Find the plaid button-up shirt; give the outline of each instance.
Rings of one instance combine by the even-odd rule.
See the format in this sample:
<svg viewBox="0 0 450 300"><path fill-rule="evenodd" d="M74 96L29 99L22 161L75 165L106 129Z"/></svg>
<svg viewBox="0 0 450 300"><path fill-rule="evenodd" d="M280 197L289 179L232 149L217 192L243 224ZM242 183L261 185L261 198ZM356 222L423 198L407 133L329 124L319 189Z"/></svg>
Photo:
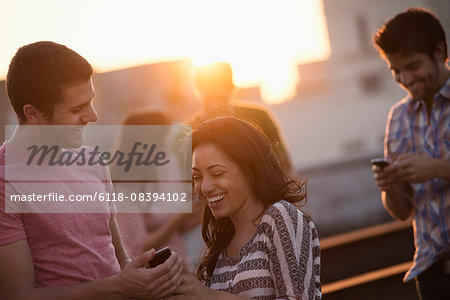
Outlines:
<svg viewBox="0 0 450 300"><path fill-rule="evenodd" d="M408 97L395 104L390 111L386 127L385 144L385 156L389 161L392 156L409 153L414 153L433 158L446 160L450 159L450 78L434 97L431 113L428 115L425 102ZM434 178L429 181L417 184L411 184L414 196L415 212L413 223L415 243L416 248L413 265L405 275L404 281L410 280L418 275L430 266L445 254L450 252L450 183L444 179Z"/></svg>

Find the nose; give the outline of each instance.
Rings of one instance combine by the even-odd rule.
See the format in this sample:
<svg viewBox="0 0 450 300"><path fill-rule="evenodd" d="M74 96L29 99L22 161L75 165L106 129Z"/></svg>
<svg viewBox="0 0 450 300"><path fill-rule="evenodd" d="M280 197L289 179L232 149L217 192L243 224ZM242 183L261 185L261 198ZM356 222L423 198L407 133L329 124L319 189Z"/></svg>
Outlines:
<svg viewBox="0 0 450 300"><path fill-rule="evenodd" d="M212 181L206 176L205 176L201 184L201 193L206 196L211 194L214 190L214 185Z"/></svg>
<svg viewBox="0 0 450 300"><path fill-rule="evenodd" d="M98 119L98 115L95 109L91 103L82 117L81 116L81 121L84 123L96 122Z"/></svg>
<svg viewBox="0 0 450 300"><path fill-rule="evenodd" d="M407 86L412 82L413 76L409 73L411 72L403 71L402 72L398 72L396 75L396 81L406 86Z"/></svg>

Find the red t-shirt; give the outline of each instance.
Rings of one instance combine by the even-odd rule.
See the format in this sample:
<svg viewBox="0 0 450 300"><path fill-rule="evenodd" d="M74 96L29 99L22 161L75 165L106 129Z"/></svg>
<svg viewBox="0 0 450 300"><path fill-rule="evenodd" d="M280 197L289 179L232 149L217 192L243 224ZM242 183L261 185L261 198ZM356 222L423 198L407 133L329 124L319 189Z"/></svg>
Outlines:
<svg viewBox="0 0 450 300"><path fill-rule="evenodd" d="M120 271L120 267L115 255L109 224L110 220L114 217L108 206L105 213L5 213L5 198L9 199L5 192L5 183L13 187L14 192L19 194L25 192L47 193L59 187L46 181L45 174L38 178L42 182L14 184L10 183L5 175L5 147L12 147L6 142L0 148L0 246L22 239L26 239L31 251L34 267L36 287L71 285L103 278L110 276ZM84 173L71 170L70 178L78 177L88 182L89 189L96 189L100 192L112 192L108 171L106 167L98 167ZM64 174L52 173L52 178L64 178ZM69 172L69 168L61 168L51 172ZM23 155L18 151L13 151L14 155ZM7 260L7 257L0 257L0 260Z"/></svg>

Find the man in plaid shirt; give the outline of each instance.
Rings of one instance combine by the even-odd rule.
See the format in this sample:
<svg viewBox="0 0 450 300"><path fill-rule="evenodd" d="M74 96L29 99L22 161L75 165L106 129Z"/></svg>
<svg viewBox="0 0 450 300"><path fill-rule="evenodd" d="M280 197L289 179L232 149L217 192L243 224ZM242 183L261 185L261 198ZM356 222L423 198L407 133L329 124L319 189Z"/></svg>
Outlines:
<svg viewBox="0 0 450 300"><path fill-rule="evenodd" d="M372 167L376 183L382 192L383 205L393 217L404 220L412 217L416 249L413 265L404 277L405 282L415 278L418 294L421 299L450 299L450 78L450 70L446 63L448 59L446 37L442 26L437 18L429 11L419 8L412 8L390 19L373 37L381 56L386 60L396 82L410 94L406 98L393 105L390 111L386 127L385 144L385 157L390 163L385 169L376 166Z"/></svg>

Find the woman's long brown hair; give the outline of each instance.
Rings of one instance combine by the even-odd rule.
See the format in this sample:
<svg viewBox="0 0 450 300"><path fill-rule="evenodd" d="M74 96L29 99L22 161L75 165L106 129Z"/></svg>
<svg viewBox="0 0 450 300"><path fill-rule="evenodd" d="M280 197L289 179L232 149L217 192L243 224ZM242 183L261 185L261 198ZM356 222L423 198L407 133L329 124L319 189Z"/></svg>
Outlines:
<svg viewBox="0 0 450 300"><path fill-rule="evenodd" d="M232 117L220 117L205 122L192 132L192 146L193 152L199 145L212 144L226 153L241 169L249 179L254 195L263 202L265 209L282 199L300 206L304 205L306 201L306 181L295 180L289 177L282 168L279 163L268 139L260 129L242 120ZM198 280L208 283L213 273L219 254L226 248L234 234L235 228L229 217L216 219L207 205L204 207L202 221L202 234L205 244L205 249L202 255L197 271ZM202 195L198 195L205 203Z"/></svg>

